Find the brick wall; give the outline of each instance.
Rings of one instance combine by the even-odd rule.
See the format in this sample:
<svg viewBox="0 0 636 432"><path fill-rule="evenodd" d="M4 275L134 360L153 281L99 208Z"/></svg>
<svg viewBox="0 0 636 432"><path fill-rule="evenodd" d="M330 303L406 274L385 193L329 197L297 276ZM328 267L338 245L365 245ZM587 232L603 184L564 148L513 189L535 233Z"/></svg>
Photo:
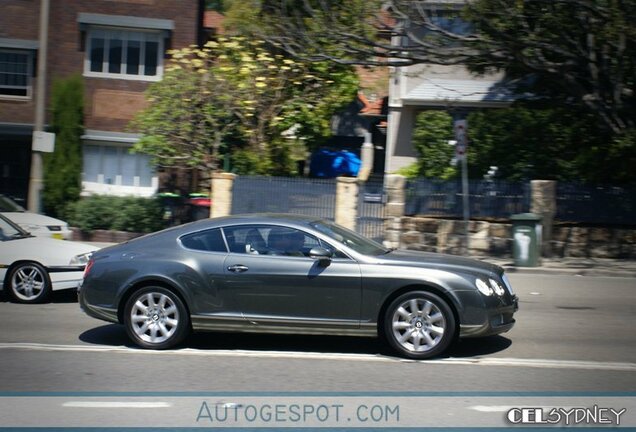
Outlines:
<svg viewBox="0 0 636 432"><path fill-rule="evenodd" d="M175 25L171 41L171 48L178 48L194 44L197 40L198 0L52 0L50 6L47 84L50 89L54 78L68 76L75 73L82 73L85 53L81 46L81 34L77 20L79 13L95 13L111 15L120 15L173 20ZM141 97L136 98L131 93L142 94L149 84L144 82L114 79L86 78L86 122L85 126L90 129L123 131L134 111L144 106ZM0 16L0 38L38 40L39 9L40 0L3 0ZM0 100L0 122L32 123L34 115L33 97L28 101L16 101ZM95 101L104 96L103 91L111 92L113 99L108 110L95 111ZM118 105L118 101L126 102Z"/></svg>

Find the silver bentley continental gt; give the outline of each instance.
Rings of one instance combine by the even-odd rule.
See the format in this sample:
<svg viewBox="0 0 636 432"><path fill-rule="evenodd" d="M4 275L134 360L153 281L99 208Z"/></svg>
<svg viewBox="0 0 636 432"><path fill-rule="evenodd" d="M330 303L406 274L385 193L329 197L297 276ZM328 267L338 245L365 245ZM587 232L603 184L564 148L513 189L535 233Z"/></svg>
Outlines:
<svg viewBox="0 0 636 432"><path fill-rule="evenodd" d="M92 317L124 325L130 338L142 348L167 349L180 344L192 330L341 335L383 337L397 353L414 360L441 355L457 337L481 337L506 332L513 327L518 301L501 267L480 261L448 255L389 249L327 220L295 215L253 214L203 220L161 231L95 252L86 268L79 296L81 308Z"/></svg>

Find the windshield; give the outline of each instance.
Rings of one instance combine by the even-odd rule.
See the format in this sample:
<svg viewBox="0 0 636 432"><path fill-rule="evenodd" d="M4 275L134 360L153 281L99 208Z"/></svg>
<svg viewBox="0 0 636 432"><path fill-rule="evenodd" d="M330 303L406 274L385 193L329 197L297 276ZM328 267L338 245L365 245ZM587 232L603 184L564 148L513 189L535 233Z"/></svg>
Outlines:
<svg viewBox="0 0 636 432"><path fill-rule="evenodd" d="M23 237L28 236L28 234L15 225L11 223L2 217L0 217L0 241L4 241Z"/></svg>
<svg viewBox="0 0 636 432"><path fill-rule="evenodd" d="M330 222L324 221L320 221L309 224L315 229L328 236L336 242L344 245L361 254L375 256L387 253L390 250L376 242L360 235L355 232Z"/></svg>
<svg viewBox="0 0 636 432"><path fill-rule="evenodd" d="M0 195L0 212L24 212L25 210L24 208L19 205L9 198L3 195Z"/></svg>

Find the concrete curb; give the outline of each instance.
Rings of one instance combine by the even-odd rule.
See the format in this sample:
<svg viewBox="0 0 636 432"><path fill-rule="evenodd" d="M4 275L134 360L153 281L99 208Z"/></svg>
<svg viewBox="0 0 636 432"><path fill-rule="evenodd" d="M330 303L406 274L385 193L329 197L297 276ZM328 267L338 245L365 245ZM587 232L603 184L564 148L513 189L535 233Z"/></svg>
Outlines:
<svg viewBox="0 0 636 432"><path fill-rule="evenodd" d="M503 267L507 273L525 274L548 275L586 276L587 277L611 277L636 278L636 270L604 268L573 268L533 267L522 267L508 266L504 265Z"/></svg>

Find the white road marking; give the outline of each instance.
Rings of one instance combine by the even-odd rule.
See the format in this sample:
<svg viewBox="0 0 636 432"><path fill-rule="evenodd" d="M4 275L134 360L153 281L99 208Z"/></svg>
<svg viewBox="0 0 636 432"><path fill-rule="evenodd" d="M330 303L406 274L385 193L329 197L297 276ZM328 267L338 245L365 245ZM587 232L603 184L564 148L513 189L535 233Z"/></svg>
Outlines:
<svg viewBox="0 0 636 432"><path fill-rule="evenodd" d="M104 402L96 401L70 401L62 404L63 407L80 408L168 408L172 406L172 404L167 402L122 402L108 401Z"/></svg>
<svg viewBox="0 0 636 432"><path fill-rule="evenodd" d="M482 357L464 358L450 358L418 361L385 356L377 354L331 353L283 351L233 350L227 350L215 349L205 350L189 348L174 350L165 350L159 351L130 348L123 346L62 345L31 343L0 343L0 349L15 349L41 351L92 352L164 356L233 357L329 360L359 361L393 363L401 362L431 364L524 367L556 369L598 370L636 372L636 363L568 360L534 359Z"/></svg>

